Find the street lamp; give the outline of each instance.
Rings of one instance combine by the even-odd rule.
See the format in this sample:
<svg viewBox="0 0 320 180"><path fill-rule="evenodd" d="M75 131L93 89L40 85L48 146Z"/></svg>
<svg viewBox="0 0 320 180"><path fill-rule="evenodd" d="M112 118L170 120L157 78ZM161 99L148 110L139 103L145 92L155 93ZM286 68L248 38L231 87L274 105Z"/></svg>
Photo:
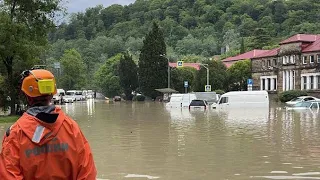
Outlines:
<svg viewBox="0 0 320 180"><path fill-rule="evenodd" d="M208 64L199 64L202 66L205 68L206 68L207 72L207 84L205 85L209 85L209 71Z"/></svg>
<svg viewBox="0 0 320 180"><path fill-rule="evenodd" d="M167 59L168 65L168 71L167 69L168 73L168 88L170 88L170 69L169 60L166 56L165 54L160 54L160 57L163 57Z"/></svg>

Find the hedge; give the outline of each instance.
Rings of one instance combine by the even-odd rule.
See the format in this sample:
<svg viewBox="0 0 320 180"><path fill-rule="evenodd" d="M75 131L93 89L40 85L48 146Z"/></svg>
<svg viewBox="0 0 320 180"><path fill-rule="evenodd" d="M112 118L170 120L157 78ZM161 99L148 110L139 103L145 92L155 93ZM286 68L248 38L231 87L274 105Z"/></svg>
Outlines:
<svg viewBox="0 0 320 180"><path fill-rule="evenodd" d="M279 94L279 100L282 102L286 102L291 100L300 96L306 96L309 94L305 91L296 90L293 90L289 91L285 91Z"/></svg>

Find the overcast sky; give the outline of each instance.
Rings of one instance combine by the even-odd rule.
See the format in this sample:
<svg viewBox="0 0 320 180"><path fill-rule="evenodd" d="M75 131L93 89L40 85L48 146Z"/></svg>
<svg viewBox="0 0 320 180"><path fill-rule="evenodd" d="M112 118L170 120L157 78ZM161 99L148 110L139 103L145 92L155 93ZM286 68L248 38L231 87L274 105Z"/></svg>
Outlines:
<svg viewBox="0 0 320 180"><path fill-rule="evenodd" d="M69 2L65 5L68 7L68 12L71 13L76 12L83 11L87 8L92 7L96 7L94 6L99 5L101 4L105 6L105 7L109 6L113 4L116 4L127 5L134 2L136 0L66 0Z"/></svg>

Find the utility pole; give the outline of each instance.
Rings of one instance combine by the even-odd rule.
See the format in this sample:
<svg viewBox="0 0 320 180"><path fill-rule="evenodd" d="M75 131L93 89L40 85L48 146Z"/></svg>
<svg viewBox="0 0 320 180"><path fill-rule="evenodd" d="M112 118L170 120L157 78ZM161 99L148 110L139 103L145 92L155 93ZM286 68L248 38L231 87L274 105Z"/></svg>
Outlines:
<svg viewBox="0 0 320 180"><path fill-rule="evenodd" d="M207 72L207 84L205 85L209 85L209 71L208 64L199 64L202 66L205 68L206 68Z"/></svg>
<svg viewBox="0 0 320 180"><path fill-rule="evenodd" d="M165 54L160 54L160 57L163 57L167 59L168 65L167 63L168 70L167 68L168 78L168 88L170 88L170 69L169 60L166 56Z"/></svg>

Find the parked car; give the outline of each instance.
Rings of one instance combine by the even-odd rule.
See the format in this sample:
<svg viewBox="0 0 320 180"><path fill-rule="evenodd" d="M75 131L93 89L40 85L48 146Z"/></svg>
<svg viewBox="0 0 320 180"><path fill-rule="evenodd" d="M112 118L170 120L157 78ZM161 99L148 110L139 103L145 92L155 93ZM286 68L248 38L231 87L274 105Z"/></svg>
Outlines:
<svg viewBox="0 0 320 180"><path fill-rule="evenodd" d="M203 100L192 100L189 106L189 110L191 111L192 110L207 110L209 106L207 101Z"/></svg>
<svg viewBox="0 0 320 180"><path fill-rule="evenodd" d="M290 110L293 109L319 109L320 107L320 101L305 101L303 102L299 102L294 105L290 107L288 107L286 108Z"/></svg>
<svg viewBox="0 0 320 180"><path fill-rule="evenodd" d="M63 99L65 95L65 91L62 89L57 89L57 92L54 96L53 94L52 102L55 104L61 104L65 101Z"/></svg>
<svg viewBox="0 0 320 180"><path fill-rule="evenodd" d="M77 100L75 92L77 91L71 90L71 91L67 91L66 94L66 96L64 98L65 102L67 102L67 103L72 101L73 102Z"/></svg>
<svg viewBox="0 0 320 180"><path fill-rule="evenodd" d="M121 101L121 97L119 96L115 96L113 99L113 101L118 102L116 101Z"/></svg>
<svg viewBox="0 0 320 180"><path fill-rule="evenodd" d="M291 106L292 106L298 103L302 102L311 101L316 101L314 100L320 101L320 99L317 98L312 96L301 96L299 97L298 97L286 102L286 105Z"/></svg>

